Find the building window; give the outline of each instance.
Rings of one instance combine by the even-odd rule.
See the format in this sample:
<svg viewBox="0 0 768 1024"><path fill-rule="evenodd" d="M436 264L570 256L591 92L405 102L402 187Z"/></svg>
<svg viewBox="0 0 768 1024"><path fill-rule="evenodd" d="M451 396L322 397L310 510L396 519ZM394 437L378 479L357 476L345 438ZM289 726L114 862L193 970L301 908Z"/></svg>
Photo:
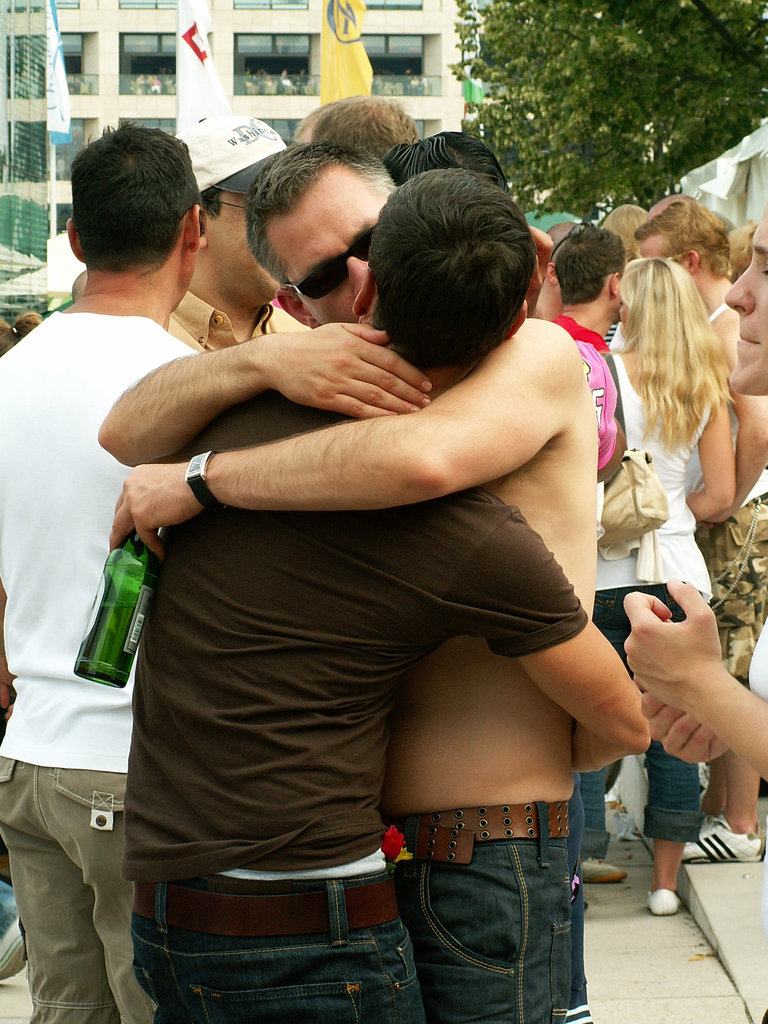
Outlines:
<svg viewBox="0 0 768 1024"><path fill-rule="evenodd" d="M263 119L265 123L274 129L287 144L293 141L294 136L300 122L299 119Z"/></svg>
<svg viewBox="0 0 768 1024"><path fill-rule="evenodd" d="M416 35L363 35L362 39L373 70L372 94L385 95L439 95L441 91L441 81L439 76L426 77L423 72L424 64L424 37Z"/></svg>
<svg viewBox="0 0 768 1024"><path fill-rule="evenodd" d="M176 120L173 118L130 118L131 123L139 124L147 128L158 128L171 135L175 135L176 131ZM124 123L124 119L120 119L119 124Z"/></svg>
<svg viewBox="0 0 768 1024"><path fill-rule="evenodd" d="M12 38L7 37L5 44L6 76L6 99L43 100L46 94L45 75L46 40L42 35L17 35Z"/></svg>
<svg viewBox="0 0 768 1024"><path fill-rule="evenodd" d="M79 33L62 33L62 45L69 92L74 95L86 94L95 95L98 91L98 76L94 74L84 74L84 45L85 37Z"/></svg>
<svg viewBox="0 0 768 1024"><path fill-rule="evenodd" d="M72 118L70 123L72 139L67 143L55 146L56 170L56 176L58 180L70 180L72 162L75 156L84 145L85 127L85 119L79 118Z"/></svg>
<svg viewBox="0 0 768 1024"><path fill-rule="evenodd" d="M368 10L423 10L423 0L367 0L366 5Z"/></svg>
<svg viewBox="0 0 768 1024"><path fill-rule="evenodd" d="M62 47L65 60L67 75L80 75L83 70L83 35L80 33L62 33Z"/></svg>
<svg viewBox="0 0 768 1024"><path fill-rule="evenodd" d="M119 0L119 5L120 9L176 9L177 4L177 0Z"/></svg>
<svg viewBox="0 0 768 1024"><path fill-rule="evenodd" d="M234 10L304 10L308 9L308 0L234 0Z"/></svg>
<svg viewBox="0 0 768 1024"><path fill-rule="evenodd" d="M309 76L310 52L310 36L305 34L263 35L241 34L235 36L234 68L235 76L235 94L316 95L318 83L315 76Z"/></svg>
<svg viewBox="0 0 768 1024"><path fill-rule="evenodd" d="M120 34L120 94L149 95L175 94L176 54L176 38L174 34Z"/></svg>

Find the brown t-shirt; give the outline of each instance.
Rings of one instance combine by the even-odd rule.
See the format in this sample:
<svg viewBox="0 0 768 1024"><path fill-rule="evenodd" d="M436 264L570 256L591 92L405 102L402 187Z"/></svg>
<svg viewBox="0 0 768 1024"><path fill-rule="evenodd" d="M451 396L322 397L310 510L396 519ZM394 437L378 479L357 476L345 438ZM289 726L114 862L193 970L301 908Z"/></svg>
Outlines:
<svg viewBox="0 0 768 1024"><path fill-rule="evenodd" d="M474 490L423 504L372 512L273 513L226 509L207 512L167 532L168 557L139 655L127 797L125 874L136 881L166 881L242 867L284 870L335 866L369 854L378 847L383 828L378 812L390 711L402 673L441 643L456 635L482 636L495 653L516 658L576 636L588 620L564 574L522 515L486 492ZM327 414L301 408L270 392L223 415L196 440L195 450L231 448L295 433L332 421Z"/></svg>

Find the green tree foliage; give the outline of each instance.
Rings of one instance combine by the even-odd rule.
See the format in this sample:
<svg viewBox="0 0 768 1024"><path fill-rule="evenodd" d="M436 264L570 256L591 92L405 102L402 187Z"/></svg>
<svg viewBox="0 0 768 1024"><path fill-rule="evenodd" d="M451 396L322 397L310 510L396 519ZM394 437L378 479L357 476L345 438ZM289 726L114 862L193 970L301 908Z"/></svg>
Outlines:
<svg viewBox="0 0 768 1024"><path fill-rule="evenodd" d="M721 0L716 4L698 0L494 0L482 13L482 54L456 70L462 78L468 72L486 82L486 96L472 125L496 149L522 205L548 211L567 209L583 215L597 204L631 202L648 205L671 190L683 174L719 154L757 126L768 111L765 0ZM476 4L471 0L459 0L464 54L476 53Z"/></svg>

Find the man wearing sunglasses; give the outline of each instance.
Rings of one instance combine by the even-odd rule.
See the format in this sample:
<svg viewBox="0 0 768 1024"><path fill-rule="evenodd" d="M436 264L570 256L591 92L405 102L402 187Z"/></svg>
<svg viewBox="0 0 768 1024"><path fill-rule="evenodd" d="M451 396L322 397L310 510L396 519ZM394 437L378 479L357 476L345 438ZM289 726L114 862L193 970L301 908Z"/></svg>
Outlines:
<svg viewBox="0 0 768 1024"><path fill-rule="evenodd" d="M171 318L169 332L197 351L217 351L253 339L261 343L250 348L254 364L249 372L254 394L261 388L275 388L304 403L344 413L372 415L384 411L405 412L420 404L425 395L417 388L424 376L377 345L340 327L308 338L305 327L280 307L272 305L278 283L254 258L247 247L244 206L246 194L269 157L284 150L286 145L272 127L252 117L230 115L203 119L178 136L186 144L201 194L206 228L190 287ZM370 394L371 403L359 403L360 391Z"/></svg>
<svg viewBox="0 0 768 1024"><path fill-rule="evenodd" d="M493 487L503 496L525 505L590 603L595 559L595 416L572 340L548 323L525 324L514 337L490 354L465 379L432 403L439 415L391 418L396 431L348 447L347 425L311 435L305 454L320 444L330 478L314 454L302 461L301 474L292 473L290 502L310 508L367 507L412 501L452 486L447 480L473 476L475 481L506 476L517 464L536 459ZM511 681L530 713L541 705L526 675L469 640L447 644L411 672L392 728L384 806L395 816L442 812L442 808L500 807L538 795L567 797L570 787L571 750L553 739L544 712L536 727L520 732L521 717L512 711L508 696ZM375 220L384 201L379 169L373 164L369 180L355 170L358 158L315 146L276 157L249 198L249 243L288 290L313 291L318 297L301 298L307 314L320 321L330 308L348 318L369 313L371 280L365 262L349 251ZM446 937L449 947L474 949L449 965L463 979L447 1000L440 963L435 970L419 959L430 1016L435 1021L464 1020L473 959L486 963L474 976L481 986L500 980L499 963L512 953L494 951L474 931L474 916L461 913L453 923L461 938ZM146 524L144 497L166 488L160 500L179 501L174 481L180 467L140 467L126 493L128 507L117 515L118 531L131 507ZM509 985L501 1001L476 1012L478 1020L515 1020L518 1012L534 1021L546 1003L531 986L522 1008ZM197 401L211 417L233 400L234 368L221 367L222 377L198 381ZM422 292L418 274L400 280L405 318ZM348 273L333 292L317 295L329 262L338 274L342 255ZM146 401L162 378L156 376L121 404L123 415L138 401ZM401 881L407 889L431 884L423 878L430 865L421 858L416 875ZM152 437L153 453L175 441L166 424L158 424L162 436ZM448 844L431 871L433 881L451 868ZM105 426L104 436L120 436L122 414L119 406ZM435 930L424 920L415 924L421 947ZM414 426L413 445L398 436L398 422ZM414 836L410 843L425 858L429 837ZM621 722L600 723L605 743ZM407 354L418 353L422 333L416 328ZM170 522L178 512L152 509L149 519L156 514ZM466 695L468 680L478 696L468 711ZM334 447L338 442L345 451L345 466L339 466ZM172 391L182 379L171 374L164 382ZM286 452L280 445L264 445L263 452ZM303 246L309 239L314 247L307 258ZM191 412L178 403L182 420ZM406 443L410 461L400 462ZM340 474L350 481L338 488Z"/></svg>

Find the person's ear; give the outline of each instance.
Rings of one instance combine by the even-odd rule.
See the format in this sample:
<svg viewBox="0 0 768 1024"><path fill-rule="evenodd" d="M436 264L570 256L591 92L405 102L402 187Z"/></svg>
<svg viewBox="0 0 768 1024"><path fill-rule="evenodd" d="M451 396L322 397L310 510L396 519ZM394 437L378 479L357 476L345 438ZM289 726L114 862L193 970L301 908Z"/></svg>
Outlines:
<svg viewBox="0 0 768 1024"><path fill-rule="evenodd" d="M72 251L76 258L81 262L85 262L80 244L78 232L71 217L66 222L66 229L69 243Z"/></svg>
<svg viewBox="0 0 768 1024"><path fill-rule="evenodd" d="M545 273L546 281L553 287L559 287L559 284L554 263L550 261L547 265Z"/></svg>
<svg viewBox="0 0 768 1024"><path fill-rule="evenodd" d="M517 318L505 337L504 341L515 335L520 329L527 318L528 310L527 301L524 301Z"/></svg>
<svg viewBox="0 0 768 1024"><path fill-rule="evenodd" d="M302 301L291 289L282 287L276 292L276 297L279 301L281 307L295 319L301 323L311 328L320 326L319 321L307 310Z"/></svg>
<svg viewBox="0 0 768 1024"><path fill-rule="evenodd" d="M682 256L679 261L680 263L689 273L693 274L699 269L701 262L699 253L696 251L691 249Z"/></svg>
<svg viewBox="0 0 768 1024"><path fill-rule="evenodd" d="M205 213L200 205L195 205L186 212L182 225L182 238L184 246L193 254L195 255L201 246L201 241L205 233Z"/></svg>
<svg viewBox="0 0 768 1024"><path fill-rule="evenodd" d="M369 266L366 265L362 283L353 302L353 314L359 319L371 316L377 295L377 290L375 281Z"/></svg>

